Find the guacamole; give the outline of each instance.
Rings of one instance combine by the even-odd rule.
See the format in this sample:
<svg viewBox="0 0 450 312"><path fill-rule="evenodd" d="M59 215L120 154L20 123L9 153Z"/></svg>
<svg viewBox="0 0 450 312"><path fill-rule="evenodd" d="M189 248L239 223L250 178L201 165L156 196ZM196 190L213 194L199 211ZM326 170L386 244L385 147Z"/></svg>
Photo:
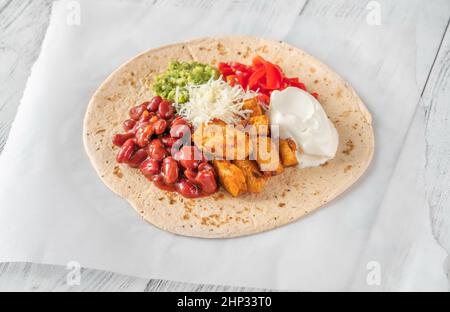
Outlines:
<svg viewBox="0 0 450 312"><path fill-rule="evenodd" d="M179 87L178 96L178 103L186 103L189 99L189 95L187 89L185 88L187 84L199 85L204 84L212 78L214 79L218 79L219 73L217 69L210 65L204 64L197 62L189 62L171 61L166 72L157 77L155 82L152 88L155 93L165 99L176 102L176 88Z"/></svg>

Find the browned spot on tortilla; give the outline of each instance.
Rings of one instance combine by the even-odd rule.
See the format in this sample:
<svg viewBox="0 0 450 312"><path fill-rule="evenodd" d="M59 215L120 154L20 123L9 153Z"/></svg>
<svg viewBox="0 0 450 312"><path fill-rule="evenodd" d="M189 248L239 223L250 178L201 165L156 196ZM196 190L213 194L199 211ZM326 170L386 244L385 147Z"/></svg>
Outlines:
<svg viewBox="0 0 450 312"><path fill-rule="evenodd" d="M325 167L329 165L329 162L325 162L325 163L321 165L321 167Z"/></svg>
<svg viewBox="0 0 450 312"><path fill-rule="evenodd" d="M357 123L356 123L352 125L352 127L355 131L358 127L360 125Z"/></svg>
<svg viewBox="0 0 450 312"><path fill-rule="evenodd" d="M256 49L258 50L255 51L263 53L267 53L268 51L268 46L266 45L264 45L262 46Z"/></svg>
<svg viewBox="0 0 450 312"><path fill-rule="evenodd" d="M192 204L189 202L185 202L184 205L185 210L187 213L191 213L193 211Z"/></svg>
<svg viewBox="0 0 450 312"><path fill-rule="evenodd" d="M352 140L348 140L346 143L346 148L342 153L346 155L350 155L354 148L355 147L353 142Z"/></svg>
<svg viewBox="0 0 450 312"><path fill-rule="evenodd" d="M186 213L183 217L183 220L189 220L190 218L191 217L187 214Z"/></svg>
<svg viewBox="0 0 450 312"><path fill-rule="evenodd" d="M100 129L96 131L95 134L98 134L106 132L106 129Z"/></svg>
<svg viewBox="0 0 450 312"><path fill-rule="evenodd" d="M118 94L114 94L110 96L104 97L107 99L105 100L112 101L116 101L121 99L122 97L122 95L117 93Z"/></svg>
<svg viewBox="0 0 450 312"><path fill-rule="evenodd" d="M213 226L217 224L213 221L210 221L212 220L208 217L202 217L202 221L199 223L202 225L207 225L205 226L211 225Z"/></svg>
<svg viewBox="0 0 450 312"><path fill-rule="evenodd" d="M250 47L247 47L243 55L243 58L248 58L252 53L252 49L251 51Z"/></svg>
<svg viewBox="0 0 450 312"><path fill-rule="evenodd" d="M123 174L120 167L119 166L115 166L113 170L113 174L119 178L122 178L123 176Z"/></svg>
<svg viewBox="0 0 450 312"><path fill-rule="evenodd" d="M314 84L318 84L319 82L319 80L315 80L314 83Z"/></svg>
<svg viewBox="0 0 450 312"><path fill-rule="evenodd" d="M224 197L225 197L223 193L221 193L213 196L214 200L216 200L216 201L224 199Z"/></svg>
<svg viewBox="0 0 450 312"><path fill-rule="evenodd" d="M346 173L352 169L352 165L347 165L344 169L344 173Z"/></svg>
<svg viewBox="0 0 450 312"><path fill-rule="evenodd" d="M341 116L339 117L345 118L349 116L349 115L353 112L349 110L345 111L339 115Z"/></svg>
<svg viewBox="0 0 450 312"><path fill-rule="evenodd" d="M279 203L278 207L279 206L281 208L285 207L287 205L284 203Z"/></svg>
<svg viewBox="0 0 450 312"><path fill-rule="evenodd" d="M311 66L309 70L311 73L315 73L316 72L316 68L312 67Z"/></svg>
<svg viewBox="0 0 450 312"><path fill-rule="evenodd" d="M316 191L311 194L314 196L318 196L320 193L320 191Z"/></svg>
<svg viewBox="0 0 450 312"><path fill-rule="evenodd" d="M336 92L336 96L338 99L342 97L342 89L338 89L337 94Z"/></svg>
<svg viewBox="0 0 450 312"><path fill-rule="evenodd" d="M225 55L226 53L225 46L223 44L219 43L217 45L217 49L220 55Z"/></svg>
<svg viewBox="0 0 450 312"><path fill-rule="evenodd" d="M174 193L169 192L165 192L166 196L169 200L169 204L172 205L173 205L177 202L176 201Z"/></svg>

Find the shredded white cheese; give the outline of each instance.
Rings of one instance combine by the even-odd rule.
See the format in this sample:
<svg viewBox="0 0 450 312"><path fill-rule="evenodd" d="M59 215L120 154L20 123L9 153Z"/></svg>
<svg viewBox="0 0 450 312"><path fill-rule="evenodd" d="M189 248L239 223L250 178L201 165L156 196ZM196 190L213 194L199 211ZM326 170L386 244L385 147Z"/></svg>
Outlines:
<svg viewBox="0 0 450 312"><path fill-rule="evenodd" d="M228 124L236 124L243 119L247 119L252 112L249 110L243 110L243 104L245 100L253 98L257 95L253 92L245 92L241 86L237 85L232 87L220 78L217 80L211 80L207 83L202 85L188 85L187 89L189 93L189 102L182 104L175 103L179 115L192 123L195 128L214 119L219 119Z"/></svg>

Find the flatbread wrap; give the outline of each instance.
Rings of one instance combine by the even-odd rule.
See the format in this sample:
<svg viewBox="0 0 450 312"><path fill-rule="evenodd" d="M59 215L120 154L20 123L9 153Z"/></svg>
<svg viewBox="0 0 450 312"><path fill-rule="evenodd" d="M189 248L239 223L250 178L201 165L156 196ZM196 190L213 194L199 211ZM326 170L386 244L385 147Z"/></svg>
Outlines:
<svg viewBox="0 0 450 312"><path fill-rule="evenodd" d="M228 36L226 37L205 38L166 46L148 51L134 58L112 73L94 94L88 106L84 121L83 140L88 155L101 180L115 193L127 200L144 219L158 228L180 235L204 238L229 238L253 234L273 229L293 222L327 204L352 186L368 168L374 154L374 137L371 115L355 91L334 71L309 54L287 43L246 36ZM130 108L150 99L155 95L152 85L157 77L166 70L171 61L189 62L194 61L215 66L222 62L237 62L249 65L256 54L277 65L286 76L299 77L310 93L317 94L324 111L337 130L339 141L335 157L320 165L312 168L286 167L282 173L264 179L264 189L260 192L244 192L235 198L222 187L212 195L193 199L156 187L137 169L117 163L118 148L111 143L111 138L122 131L122 122L127 118ZM240 167L245 168L245 164L236 162ZM289 146L283 141L283 148Z"/></svg>

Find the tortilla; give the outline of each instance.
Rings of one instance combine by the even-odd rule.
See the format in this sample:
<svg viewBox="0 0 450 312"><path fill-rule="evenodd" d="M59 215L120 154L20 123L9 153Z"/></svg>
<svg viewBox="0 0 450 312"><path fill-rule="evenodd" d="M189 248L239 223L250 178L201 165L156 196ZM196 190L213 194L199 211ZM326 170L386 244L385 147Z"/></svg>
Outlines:
<svg viewBox="0 0 450 312"><path fill-rule="evenodd" d="M374 150L374 138L371 115L353 89L331 69L307 53L286 43L245 36L229 36L217 38L207 38L171 45L148 51L134 58L114 72L101 86L90 101L85 118L83 136L86 150L93 165L101 179L111 190L127 200L146 221L160 228L179 235L206 238L230 238L263 232L292 222L311 213L331 201L355 183L367 169L372 159ZM249 64L256 54L279 65L287 76L300 77L310 92L318 92L321 103L330 119L335 124L339 134L340 144L336 157L323 166L309 169L288 168L285 173L270 179L261 194L248 194L238 198L233 198L223 190L210 197L192 200L186 199L180 195L159 190L137 170L116 163L115 157L118 149L111 144L112 135L123 132L121 124L128 116L129 108L152 98L150 85L155 76L165 70L169 62L174 59L187 61L192 60L214 64L221 61L236 61Z"/></svg>

